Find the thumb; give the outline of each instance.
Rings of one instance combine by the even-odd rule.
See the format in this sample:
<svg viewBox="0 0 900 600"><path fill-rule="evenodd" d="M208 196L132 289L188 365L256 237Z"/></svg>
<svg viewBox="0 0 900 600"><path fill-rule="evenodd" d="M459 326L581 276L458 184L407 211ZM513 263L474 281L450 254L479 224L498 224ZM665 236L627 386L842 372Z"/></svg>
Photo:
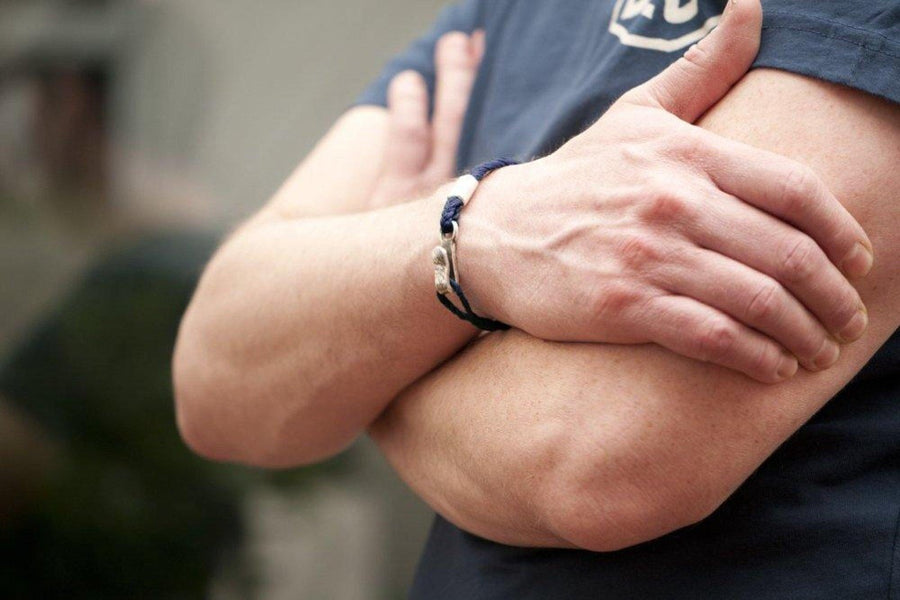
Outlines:
<svg viewBox="0 0 900 600"><path fill-rule="evenodd" d="M654 78L627 93L622 99L636 104L658 106L687 122L694 122L725 95L733 85L742 78L754 60L759 48L762 19L762 11L759 0L730 0L718 26L702 40L687 51L680 59Z"/></svg>

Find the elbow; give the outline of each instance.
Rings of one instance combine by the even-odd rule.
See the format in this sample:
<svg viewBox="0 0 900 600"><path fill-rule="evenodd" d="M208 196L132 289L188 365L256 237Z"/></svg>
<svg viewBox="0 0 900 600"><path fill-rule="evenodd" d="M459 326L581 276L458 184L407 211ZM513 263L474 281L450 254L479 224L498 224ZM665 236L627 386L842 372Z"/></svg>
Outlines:
<svg viewBox="0 0 900 600"><path fill-rule="evenodd" d="M182 318L176 339L171 364L172 387L174 397L175 419L179 434L188 449L206 459L223 462L239 462L241 458L236 452L239 445L233 432L228 428L228 412L234 410L234 404L229 400L234 395L228 384L228 361L221 354L222 343L209 333L217 329L210 324L208 303L202 294L203 282L202 278L200 286Z"/></svg>
<svg viewBox="0 0 900 600"><path fill-rule="evenodd" d="M189 392L176 391L176 408L175 412L177 428L181 438L187 448L200 457L217 462L239 462L239 457L235 455L231 448L210 432L207 422L200 411L197 403Z"/></svg>
<svg viewBox="0 0 900 600"><path fill-rule="evenodd" d="M227 436L223 435L220 429L219 417L214 410L216 397L222 398L221 390L215 390L209 383L211 378L207 373L209 366L198 360L197 353L188 345L183 329L177 341L172 363L172 380L174 396L176 425L181 438L187 447L197 455L210 460L225 462L236 462L241 458L235 455L233 444L226 443Z"/></svg>
<svg viewBox="0 0 900 600"><path fill-rule="evenodd" d="M172 379L177 429L186 447L198 456L217 462L245 463L252 464L258 453L259 440L254 440L249 422L242 429L234 426L240 405L235 399L240 397L229 383L227 375L230 370L219 355L198 332L189 309L182 322L176 342L172 360Z"/></svg>
<svg viewBox="0 0 900 600"><path fill-rule="evenodd" d="M556 482L542 504L547 507L545 519L554 536L575 547L596 552L610 552L620 550L661 537L677 530L700 522L714 512L726 497L711 493L708 485L698 484L686 486L666 480L643 477L639 474L630 477L627 473L597 477L600 468L591 475Z"/></svg>
<svg viewBox="0 0 900 600"><path fill-rule="evenodd" d="M176 344L172 365L176 424L183 442L193 453L212 461L234 463L269 469L281 469L315 464L337 455L351 444L357 436L343 427L335 427L325 421L315 407L325 405L324 401L302 394L276 402L260 401L272 395L265 390L248 388L247 381L252 379L241 369L226 364L212 351L206 352L182 332Z"/></svg>
<svg viewBox="0 0 900 600"><path fill-rule="evenodd" d="M314 432L312 422L305 426L296 418L290 419L290 427L284 422L278 423L275 418L256 418L241 422L233 415L223 414L223 409L215 406L237 403L234 396L203 391L202 386L193 386L188 383L179 383L177 377L175 387L176 420L179 433L186 446L195 454L209 460L267 469L283 469L311 465L329 459L343 451L353 440L341 440L333 436L324 439L320 432Z"/></svg>
<svg viewBox="0 0 900 600"><path fill-rule="evenodd" d="M208 430L202 425L202 421L192 409L185 407L185 403L176 400L176 423L181 438L187 448L200 457L213 461L222 462L238 462L238 458L232 453L230 448L221 443L209 434Z"/></svg>
<svg viewBox="0 0 900 600"><path fill-rule="evenodd" d="M549 521L554 535L571 546L594 552L614 552L656 539L682 528L698 523L710 515L714 511L691 508L668 508L638 504L626 507L599 507L595 501L570 500L554 508Z"/></svg>

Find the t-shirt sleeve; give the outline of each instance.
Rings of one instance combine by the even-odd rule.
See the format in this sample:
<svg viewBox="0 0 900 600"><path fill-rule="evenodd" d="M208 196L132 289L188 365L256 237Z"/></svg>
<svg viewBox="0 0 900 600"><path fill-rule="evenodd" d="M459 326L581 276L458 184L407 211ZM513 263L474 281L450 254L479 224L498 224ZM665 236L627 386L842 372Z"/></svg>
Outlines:
<svg viewBox="0 0 900 600"><path fill-rule="evenodd" d="M900 2L894 0L763 0L764 19L761 48L753 67L767 67L781 69L851 87L900 103Z"/></svg>
<svg viewBox="0 0 900 600"><path fill-rule="evenodd" d="M470 33L475 30L479 17L479 0L464 0L444 8L429 31L414 41L402 52L389 61L378 76L357 98L353 105L372 105L387 106L387 89L392 78L402 71L412 69L422 74L428 85L429 97L433 97L435 82L434 51L437 40L446 33L453 31L460 31Z"/></svg>

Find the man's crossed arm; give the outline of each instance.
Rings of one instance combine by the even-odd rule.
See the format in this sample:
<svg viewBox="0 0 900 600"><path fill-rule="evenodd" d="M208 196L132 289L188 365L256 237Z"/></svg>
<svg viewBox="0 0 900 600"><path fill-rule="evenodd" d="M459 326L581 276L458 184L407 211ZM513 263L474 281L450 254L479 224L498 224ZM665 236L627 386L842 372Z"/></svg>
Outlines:
<svg viewBox="0 0 900 600"><path fill-rule="evenodd" d="M870 325L862 340L845 347L837 365L823 372L803 372L783 383L765 386L721 367L689 360L651 345L638 346L549 343L516 331L484 337L437 371L407 389L370 431L401 477L437 511L467 531L513 545L574 546L605 552L645 541L700 520L722 503L770 454L851 379L900 324L900 107L862 93L778 71L751 71L699 124L711 131L800 160L818 172L870 235L877 256L873 272L857 286L869 311Z"/></svg>
<svg viewBox="0 0 900 600"><path fill-rule="evenodd" d="M466 286L513 325L547 339L661 344L680 353L735 368L763 381L780 381L794 374L798 362L814 372L831 366L839 351L829 332L850 342L862 334L859 295L846 279L868 270L866 233L811 171L796 162L706 132L689 124L723 95L743 75L755 54L759 28L759 5L742 1L707 39L652 83L636 89L588 130L551 157L509 171L545 174L543 215L560 224L549 238L539 230L546 217L516 231L516 243L496 247L496 257L519 264L523 288L550 286L559 305L542 308L514 293L491 298L489 279L476 273L495 261L475 261L479 226L492 223L483 213L526 201L513 186L503 191L506 168L488 178L467 209L460 250ZM208 267L181 327L174 364L179 423L186 440L198 451L214 458L285 467L315 461L339 451L363 431L398 393L462 347L476 332L439 307L429 282L427 264L442 200L440 191L423 200L369 212L383 187L379 164L391 170L403 155L385 150L385 141L398 131L433 138L429 158L440 157L442 178L453 168L446 122L460 124L465 105L451 90L471 85L477 53L471 48L450 62L438 46L435 120L423 129L427 111L412 112L412 122L395 119L402 86L392 87L391 111L360 107L344 117L270 203L226 242ZM689 195L702 219L664 218L686 207L671 192L673 181ZM641 164L639 182L595 165L599 156L612 165ZM761 245L732 231L770 233L777 244ZM719 287L733 278L733 289Z"/></svg>

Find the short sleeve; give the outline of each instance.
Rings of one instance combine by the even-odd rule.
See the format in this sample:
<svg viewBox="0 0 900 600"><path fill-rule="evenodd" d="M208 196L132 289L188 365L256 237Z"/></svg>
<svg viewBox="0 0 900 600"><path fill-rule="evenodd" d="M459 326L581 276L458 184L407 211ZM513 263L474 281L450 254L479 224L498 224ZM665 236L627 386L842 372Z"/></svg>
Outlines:
<svg viewBox="0 0 900 600"><path fill-rule="evenodd" d="M453 31L460 31L470 33L475 30L479 19L479 0L464 0L444 8L429 31L414 41L402 52L389 61L378 76L357 98L353 105L387 105L387 89L392 78L402 71L411 69L420 72L427 82L430 97L433 97L435 82L434 51L437 40L446 33Z"/></svg>
<svg viewBox="0 0 900 600"><path fill-rule="evenodd" d="M900 2L890 0L763 0L764 20L761 48L753 67L767 67L781 69L851 87L900 103Z"/></svg>

